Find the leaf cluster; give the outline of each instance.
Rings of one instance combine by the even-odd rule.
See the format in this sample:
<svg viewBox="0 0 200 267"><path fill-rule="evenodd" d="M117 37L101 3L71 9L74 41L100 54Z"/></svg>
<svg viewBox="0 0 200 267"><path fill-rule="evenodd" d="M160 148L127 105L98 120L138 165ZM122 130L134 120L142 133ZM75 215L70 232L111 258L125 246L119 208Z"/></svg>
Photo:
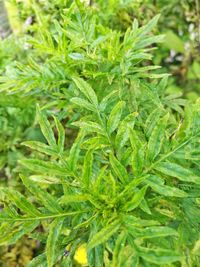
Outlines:
<svg viewBox="0 0 200 267"><path fill-rule="evenodd" d="M23 236L28 235L33 239L39 240L45 247L44 253L33 259L28 266L73 266L73 257L80 246L86 245L88 265L92 267L105 266L111 267L134 266L196 266L200 265L199 252L199 224L200 170L199 159L200 117L199 100L191 104L176 94L166 95L167 75L156 71L159 67L150 64L152 46L163 39L161 35L155 36L150 33L158 21L159 15L140 28L136 19L125 33L113 30L102 24L95 10L75 1L65 13L61 22L55 21L53 33L41 28L41 39L32 38L33 48L32 56L37 51L35 59L30 58L27 64L19 64L13 69L11 79L8 73L1 78L1 90L14 93L21 91L29 96L37 95L37 110L36 115L44 140L25 141L22 145L34 151L29 157L24 155L19 161L21 168L20 178L23 184L24 192L20 192L14 188L0 187L0 200L3 206L0 216L0 245L12 245ZM67 133L69 129L79 132L72 144L68 144Z"/></svg>

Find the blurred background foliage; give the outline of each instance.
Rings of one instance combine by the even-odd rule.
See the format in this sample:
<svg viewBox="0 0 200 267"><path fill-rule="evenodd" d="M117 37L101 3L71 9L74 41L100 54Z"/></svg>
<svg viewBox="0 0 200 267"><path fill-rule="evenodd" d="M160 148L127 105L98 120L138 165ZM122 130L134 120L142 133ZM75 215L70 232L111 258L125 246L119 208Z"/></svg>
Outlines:
<svg viewBox="0 0 200 267"><path fill-rule="evenodd" d="M169 81L167 91L170 93L180 93L186 98L193 100L198 99L200 92L200 5L199 0L99 0L85 1L95 12L104 25L120 31L125 32L136 17L141 25L146 24L151 18L160 13L161 16L155 32L161 34L165 34L164 42L159 45L153 52L153 60L154 64L163 66L163 72L170 73ZM48 32L55 32L55 20L60 21L68 8L73 1L67 0L0 0L0 76L7 72L14 65L16 61L25 62L30 55L34 58L34 51L31 46L27 41L32 37L36 37L40 35L40 24L45 25ZM1 93L0 100L0 185L4 184L8 185L13 184L20 189L20 185L17 178L18 168L17 161L21 156L30 152L20 145L22 141L29 140L42 140L43 137L37 125L35 125L35 107L36 99L42 97L38 94L34 99L30 94L21 97L21 92L8 95L5 93ZM23 239L14 246L0 250L0 266L25 266L35 253L37 254L38 247L36 243L28 240ZM47 105L49 97L48 95L43 95L43 100ZM68 135L73 136L74 132L69 132Z"/></svg>

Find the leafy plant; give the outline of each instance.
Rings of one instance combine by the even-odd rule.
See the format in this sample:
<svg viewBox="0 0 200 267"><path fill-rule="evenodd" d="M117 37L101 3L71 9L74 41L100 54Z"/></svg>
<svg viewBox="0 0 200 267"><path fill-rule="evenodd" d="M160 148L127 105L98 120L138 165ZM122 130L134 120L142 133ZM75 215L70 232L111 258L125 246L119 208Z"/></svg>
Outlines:
<svg viewBox="0 0 200 267"><path fill-rule="evenodd" d="M63 21L55 23L55 29L49 33L45 27L41 30L42 43L35 38L31 39L34 49L31 54L36 56L12 69L12 81L8 71L1 79L1 90L10 93L22 92L34 98L38 102L36 116L45 140L24 141L22 145L30 148L33 152L20 158L20 178L23 184L23 193L13 188L0 187L0 198L3 208L0 214L0 245L13 244L23 236L28 234L31 239L39 240L45 247L44 252L32 260L27 266L74 266L74 256L79 248L86 248L88 265L96 267L101 266L198 266L200 262L199 253L199 220L200 216L199 205L200 190L199 159L200 121L199 99L196 103L188 102L176 94L166 94L167 82L167 74L158 72L158 66L151 65L151 53L154 43L162 41L163 36L152 36L150 33L160 17L155 17L143 27L139 27L137 21L123 33L104 26L92 8L77 1L65 13ZM76 137L71 144L67 134L70 129Z"/></svg>

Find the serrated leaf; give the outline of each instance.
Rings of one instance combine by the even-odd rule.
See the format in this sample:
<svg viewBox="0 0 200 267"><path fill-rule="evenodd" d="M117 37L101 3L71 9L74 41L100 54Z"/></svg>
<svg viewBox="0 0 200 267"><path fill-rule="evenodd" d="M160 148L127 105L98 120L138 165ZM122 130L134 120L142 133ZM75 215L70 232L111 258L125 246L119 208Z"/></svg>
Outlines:
<svg viewBox="0 0 200 267"><path fill-rule="evenodd" d="M124 246L125 246L126 240L127 235L125 231L122 231L119 235L116 241L113 253L112 265L110 266L114 267L118 266L119 257L120 253Z"/></svg>
<svg viewBox="0 0 200 267"><path fill-rule="evenodd" d="M131 159L131 164L133 172L134 175L137 176L141 174L143 168L145 156L145 151L144 147L139 147L141 148L134 148L136 149L132 152Z"/></svg>
<svg viewBox="0 0 200 267"><path fill-rule="evenodd" d="M118 102L112 110L108 119L107 123L107 127L109 134L110 134L115 131L119 124L121 117L123 109L125 105L125 102L123 101L119 101L121 102Z"/></svg>
<svg viewBox="0 0 200 267"><path fill-rule="evenodd" d="M145 133L147 137L150 137L152 133L152 132L156 126L156 125L160 125L159 124L158 122L160 118L163 113L163 110L159 108L154 109L152 112L151 112L147 118L146 122L145 123Z"/></svg>
<svg viewBox="0 0 200 267"><path fill-rule="evenodd" d="M144 38L139 40L136 44L134 48L136 49L140 49L150 45L154 43L156 43L163 42L165 35L156 35L158 36L148 37Z"/></svg>
<svg viewBox="0 0 200 267"><path fill-rule="evenodd" d="M139 206L141 210L142 210L146 213L150 215L152 214L148 204L146 200L144 199L143 199L140 204Z"/></svg>
<svg viewBox="0 0 200 267"><path fill-rule="evenodd" d="M41 183L44 184L59 184L63 182L59 179L55 177L40 175L32 175L28 177L30 178L29 179L35 182Z"/></svg>
<svg viewBox="0 0 200 267"><path fill-rule="evenodd" d="M28 263L27 267L47 267L46 256L44 253L42 254L41 254L33 259Z"/></svg>
<svg viewBox="0 0 200 267"><path fill-rule="evenodd" d="M37 115L38 121L40 125L41 130L49 145L53 147L56 147L56 142L53 131L49 122L46 117L41 111L38 105L37 108Z"/></svg>
<svg viewBox="0 0 200 267"><path fill-rule="evenodd" d="M138 228L150 226L156 226L161 224L158 221L152 220L147 219L147 220L142 219L138 217L136 217L132 215L123 215L123 221L125 224L133 226Z"/></svg>
<svg viewBox="0 0 200 267"><path fill-rule="evenodd" d="M54 213L60 213L62 212L62 208L60 206L57 202L56 198L51 195L46 191L42 189L37 185L36 185L30 180L24 176L21 175L20 177L21 177L23 183L26 187L40 202L41 203L50 211Z"/></svg>
<svg viewBox="0 0 200 267"><path fill-rule="evenodd" d="M87 121L77 121L79 122L75 122L72 124L83 129L88 132L93 132L103 135L105 135L105 133L101 126L98 123L89 121L85 122Z"/></svg>
<svg viewBox="0 0 200 267"><path fill-rule="evenodd" d="M143 259L147 261L155 264L160 266L164 264L169 264L177 261L181 261L182 257L177 253L175 251L163 249L153 249L141 247L139 247L139 254Z"/></svg>
<svg viewBox="0 0 200 267"><path fill-rule="evenodd" d="M80 148L82 141L84 137L84 132L82 131L80 131L70 150L69 155L68 161L69 163L70 169L73 171L75 171L77 162L78 162L80 150L81 150Z"/></svg>
<svg viewBox="0 0 200 267"><path fill-rule="evenodd" d="M57 248L59 237L61 233L63 222L64 219L58 218L51 223L47 240L46 248L46 252L48 267L52 267L54 266L56 253L55 252Z"/></svg>
<svg viewBox="0 0 200 267"><path fill-rule="evenodd" d="M60 122L57 117L54 116L54 119L56 127L58 134L58 139L57 143L59 152L62 153L64 149L65 141L65 130L61 123Z"/></svg>
<svg viewBox="0 0 200 267"><path fill-rule="evenodd" d="M134 194L132 199L128 202L125 204L123 209L126 211L131 211L138 207L144 198L146 191L148 186L144 186L144 187Z"/></svg>
<svg viewBox="0 0 200 267"><path fill-rule="evenodd" d="M115 138L115 143L117 148L118 147L120 148L124 146L127 141L129 137L129 129L133 129L131 128L134 127L136 117L138 116L138 113L134 112L125 117L121 123L120 124L118 128L117 134Z"/></svg>
<svg viewBox="0 0 200 267"><path fill-rule="evenodd" d="M25 141L27 142L23 142L22 145L24 145L34 150L37 150L38 152L53 156L57 157L58 155L58 153L56 149L52 148L52 147L40 142L36 141Z"/></svg>
<svg viewBox="0 0 200 267"><path fill-rule="evenodd" d="M93 160L93 151L89 150L86 154L84 160L83 171L82 180L83 184L87 189L89 185L90 184L92 172Z"/></svg>
<svg viewBox="0 0 200 267"><path fill-rule="evenodd" d="M179 235L178 234L177 231L176 231L172 228L164 226L149 226L151 227L147 227L144 229L138 229L130 228L130 230L132 230L134 236L136 236L138 238L146 239L158 237L175 236Z"/></svg>
<svg viewBox="0 0 200 267"><path fill-rule="evenodd" d="M94 247L98 245L106 242L111 236L117 232L120 227L120 222L117 220L102 229L92 237L88 244L88 249L92 249Z"/></svg>
<svg viewBox="0 0 200 267"><path fill-rule="evenodd" d="M81 78L75 77L72 78L72 79L78 88L92 104L96 107L98 106L98 102L97 97L94 91L90 85L85 81Z"/></svg>
<svg viewBox="0 0 200 267"><path fill-rule="evenodd" d="M147 157L150 162L152 162L160 152L162 147L163 142L165 135L165 130L169 116L169 114L167 114L167 115L160 120L159 119L158 125L156 125L152 132L148 142Z"/></svg>
<svg viewBox="0 0 200 267"><path fill-rule="evenodd" d="M86 109L90 111L96 112L94 111L96 111L94 107L91 103L84 99L77 97L75 97L70 100L70 101L76 105Z"/></svg>
<svg viewBox="0 0 200 267"><path fill-rule="evenodd" d="M59 164L51 162L48 162L36 159L23 159L25 160L20 160L20 163L27 168L35 172L42 174L48 174L52 176L53 175L62 177L71 175L70 174L70 171L65 168L67 167L61 167Z"/></svg>
<svg viewBox="0 0 200 267"><path fill-rule="evenodd" d="M200 184L200 178L197 176L190 170L183 167L182 166L175 163L167 162L161 162L155 165L157 166L153 167L160 172L168 176L174 177L182 181L188 182L192 182L198 184Z"/></svg>
<svg viewBox="0 0 200 267"><path fill-rule="evenodd" d="M114 100L118 92L117 90L113 90L115 91L111 91L111 93L110 93L103 98L99 106L99 109L103 112L110 103L111 102L112 102L114 97Z"/></svg>
<svg viewBox="0 0 200 267"><path fill-rule="evenodd" d="M62 204L67 204L73 202L84 202L88 200L88 195L84 194L86 195L80 194L75 194L73 195L65 195L60 198L59 203Z"/></svg>
<svg viewBox="0 0 200 267"><path fill-rule="evenodd" d="M112 167L113 171L118 178L119 178L122 183L128 182L129 178L128 174L125 168L117 159L113 154L114 153L110 153L109 160L110 158L110 163Z"/></svg>
<svg viewBox="0 0 200 267"><path fill-rule="evenodd" d="M3 188L2 190L11 201L11 202L15 204L17 208L18 208L26 214L30 215L31 216L35 216L40 215L40 213L33 204L26 199L20 192L10 189Z"/></svg>
<svg viewBox="0 0 200 267"><path fill-rule="evenodd" d="M157 24L160 17L160 14L157 15L150 20L147 24L140 28L140 36L143 36L150 32L151 32L151 31Z"/></svg>
<svg viewBox="0 0 200 267"><path fill-rule="evenodd" d="M36 221L26 222L15 228L10 229L10 225L6 226L8 227L5 231L4 233L1 233L0 238L0 245L10 245L14 244L22 237L26 234L28 234L34 230L39 224L39 222L38 220L34 220ZM14 222L14 219L13 220Z"/></svg>
<svg viewBox="0 0 200 267"><path fill-rule="evenodd" d="M154 177L156 179L151 179L152 177L149 177L145 182L156 192L160 194L165 196L176 197L187 197L187 193L179 189L174 186L174 187L169 186L160 184L158 183L156 177Z"/></svg>

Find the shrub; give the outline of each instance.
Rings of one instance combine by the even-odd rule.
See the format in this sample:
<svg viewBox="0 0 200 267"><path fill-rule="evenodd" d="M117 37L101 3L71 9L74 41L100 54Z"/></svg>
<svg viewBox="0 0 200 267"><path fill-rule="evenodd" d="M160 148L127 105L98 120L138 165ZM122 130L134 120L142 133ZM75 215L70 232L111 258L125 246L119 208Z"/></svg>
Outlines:
<svg viewBox="0 0 200 267"><path fill-rule="evenodd" d="M40 241L45 247L44 252L31 261L28 266L74 266L73 260L75 252L86 247L88 266L103 266L198 266L200 262L198 253L199 241L199 150L200 119L199 100L195 103L188 102L178 96L165 93L168 75L157 71L159 66L151 65L151 51L156 43L164 38L160 35L154 36L150 34L159 17L155 17L141 28L135 19L133 25L124 33L105 27L99 19L95 10L78 2L71 5L61 22L55 21L54 28L51 32L41 28L41 41L32 38L33 49L29 62L16 65L7 75L1 78L1 90L8 92L22 92L32 96L41 105L37 105L37 119L44 137L44 141L26 141L22 144L34 151L20 159L20 176L24 187L21 193L13 188L1 188L0 197L3 207L0 217L0 243L4 245L13 244L24 235ZM74 132L69 138L68 131Z"/></svg>

